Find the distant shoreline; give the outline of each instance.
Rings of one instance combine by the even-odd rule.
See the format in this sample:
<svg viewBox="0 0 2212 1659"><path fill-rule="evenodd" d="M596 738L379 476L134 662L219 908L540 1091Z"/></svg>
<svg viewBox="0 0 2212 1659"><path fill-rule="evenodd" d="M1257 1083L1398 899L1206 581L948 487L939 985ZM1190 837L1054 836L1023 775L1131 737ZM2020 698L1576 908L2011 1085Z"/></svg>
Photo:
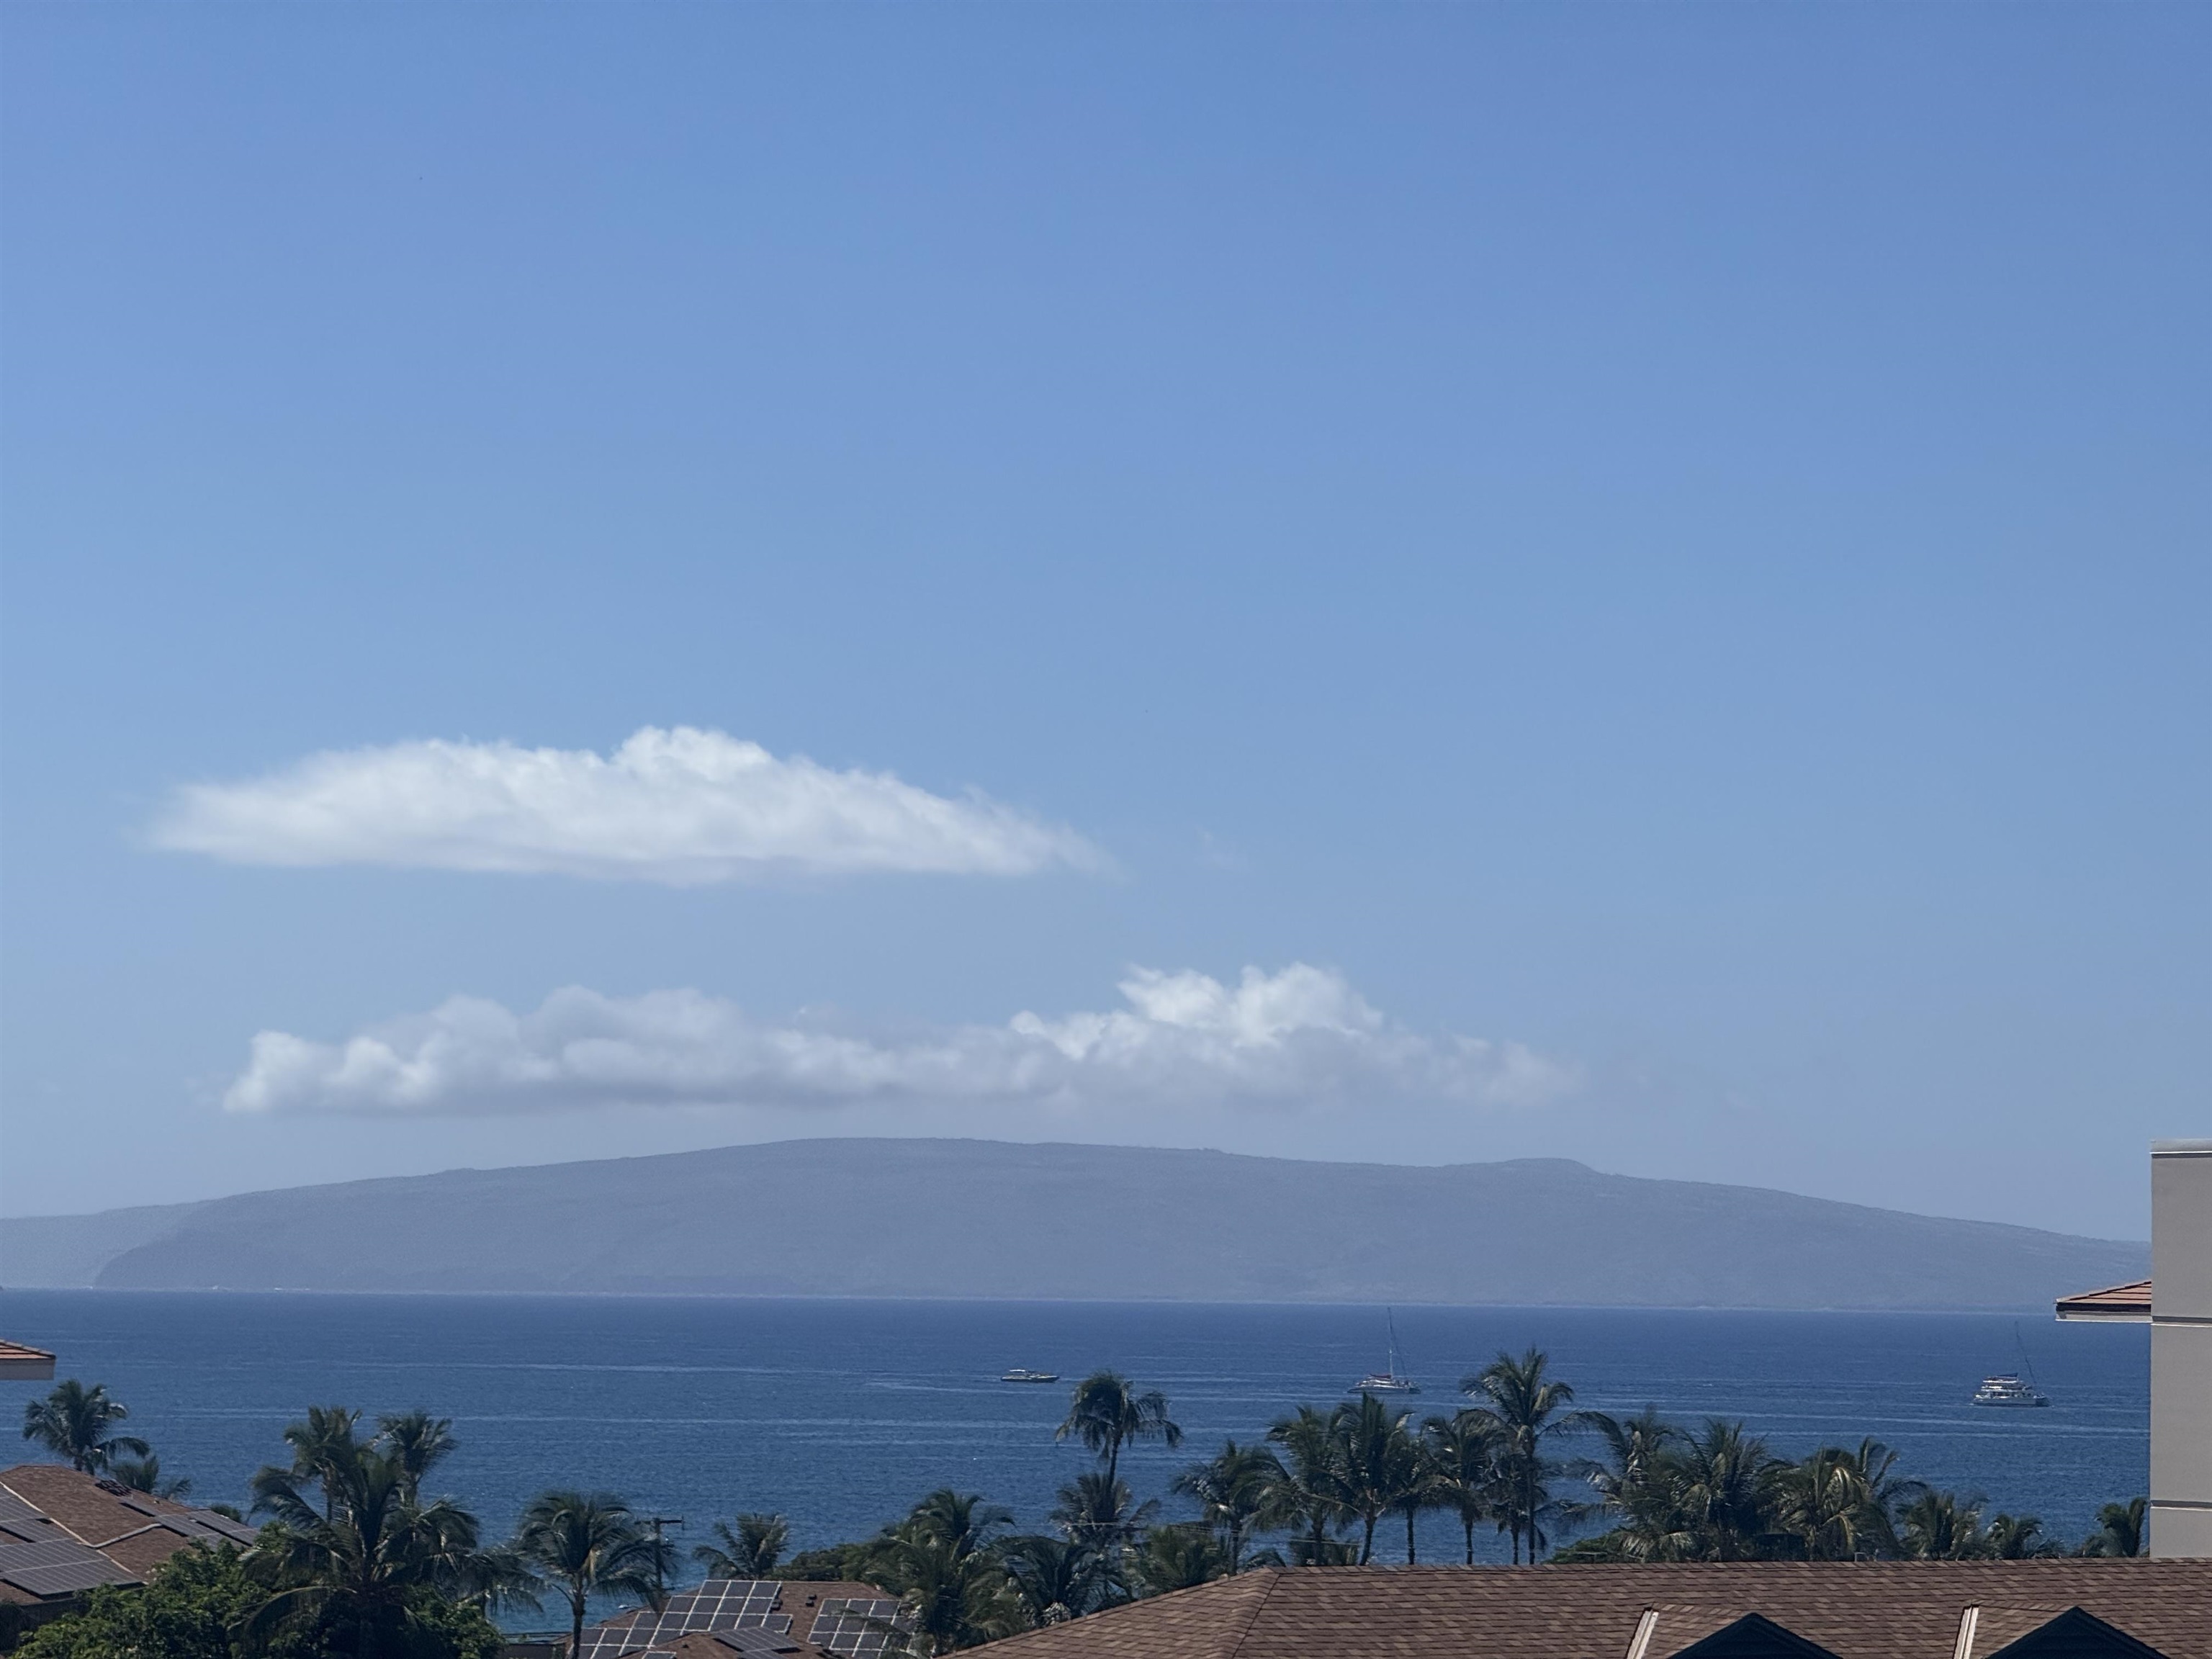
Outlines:
<svg viewBox="0 0 2212 1659"><path fill-rule="evenodd" d="M811 1293L766 1294L736 1292L581 1290L570 1291L514 1291L187 1287L0 1286L0 1297L308 1297L544 1303L625 1301L927 1306L1146 1309L1371 1310L1383 1304L1364 1300L1206 1299L1193 1297L980 1297L951 1295L877 1296ZM1793 1307L1676 1304L1498 1302L1431 1302L1400 1298L1391 1306L1446 1311L1784 1316L1810 1317L1978 1316L2020 1318L2051 1316L2046 1304L1959 1305Z"/></svg>

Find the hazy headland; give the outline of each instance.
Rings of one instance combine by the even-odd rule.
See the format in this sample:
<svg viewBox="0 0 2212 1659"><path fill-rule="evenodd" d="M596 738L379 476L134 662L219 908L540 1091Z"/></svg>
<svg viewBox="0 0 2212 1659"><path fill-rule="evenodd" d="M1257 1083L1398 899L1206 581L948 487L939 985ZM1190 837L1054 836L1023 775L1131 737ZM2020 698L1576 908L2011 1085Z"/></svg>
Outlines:
<svg viewBox="0 0 2212 1659"><path fill-rule="evenodd" d="M12 1287L635 1293L1882 1309L2045 1307L2056 1294L2147 1274L2148 1246L1976 1221L1931 1218L1753 1188L1613 1176L1558 1158L1425 1167L1296 1161L1207 1152L970 1140L832 1139L788 1141L667 1155L381 1179L240 1194L199 1203L0 1221L0 1282Z"/></svg>

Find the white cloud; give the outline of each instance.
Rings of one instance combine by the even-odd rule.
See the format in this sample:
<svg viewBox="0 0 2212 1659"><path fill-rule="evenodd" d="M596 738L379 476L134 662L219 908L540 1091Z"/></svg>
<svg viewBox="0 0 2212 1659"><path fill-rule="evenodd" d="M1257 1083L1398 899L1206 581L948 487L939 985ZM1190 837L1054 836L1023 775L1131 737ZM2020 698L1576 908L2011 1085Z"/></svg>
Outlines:
<svg viewBox="0 0 2212 1659"><path fill-rule="evenodd" d="M176 791L152 829L155 844L237 863L300 866L352 864L489 872L547 872L688 884L726 881L772 872L1027 874L1055 864L1097 868L1105 859L1080 836L975 793L957 799L933 794L885 773L833 770L800 757L781 760L760 746L712 730L643 728L606 757L593 752L434 740L314 754L284 769L243 782L194 784Z"/></svg>
<svg viewBox="0 0 2212 1659"><path fill-rule="evenodd" d="M1021 1103L1072 1109L1107 1104L1310 1106L1421 1099L1500 1107L1539 1104L1574 1087L1576 1070L1515 1043L1415 1034L1384 1018L1336 972L1296 963L1273 975L1249 967L1234 987L1198 973L1133 969L1120 985L1126 1006L1048 1020L1024 1012L1002 1026L957 1026L893 1036L860 1033L817 1022L763 1023L728 1001L685 988L618 999L577 987L556 991L532 1013L467 996L334 1044L267 1030L253 1038L250 1062L224 1097L230 1111L433 1115L664 1105L817 1108L881 1102L926 1104Z"/></svg>

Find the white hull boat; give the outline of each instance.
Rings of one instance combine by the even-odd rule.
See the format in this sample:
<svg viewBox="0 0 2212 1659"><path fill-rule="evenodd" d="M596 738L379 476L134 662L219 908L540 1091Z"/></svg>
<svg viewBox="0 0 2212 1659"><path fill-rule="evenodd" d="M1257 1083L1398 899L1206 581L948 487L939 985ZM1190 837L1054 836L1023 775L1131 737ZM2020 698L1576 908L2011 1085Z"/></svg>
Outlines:
<svg viewBox="0 0 2212 1659"><path fill-rule="evenodd" d="M1386 1319L1389 1328L1389 1363L1384 1371L1368 1374L1346 1391L1351 1394L1410 1395L1420 1393L1419 1385L1401 1371L1394 1314L1386 1309Z"/></svg>

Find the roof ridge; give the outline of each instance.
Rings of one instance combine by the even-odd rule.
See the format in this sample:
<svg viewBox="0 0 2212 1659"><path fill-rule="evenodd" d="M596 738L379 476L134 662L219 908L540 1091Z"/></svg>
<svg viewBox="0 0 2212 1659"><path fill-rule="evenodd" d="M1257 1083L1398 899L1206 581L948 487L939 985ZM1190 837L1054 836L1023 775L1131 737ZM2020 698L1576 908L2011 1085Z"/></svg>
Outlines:
<svg viewBox="0 0 2212 1659"><path fill-rule="evenodd" d="M132 1528L100 1543L89 1544L90 1547L104 1551L111 1546L143 1534L148 1532L165 1529L163 1522L152 1519L143 1525Z"/></svg>
<svg viewBox="0 0 2212 1659"><path fill-rule="evenodd" d="M1229 1646L1224 1650L1222 1659L1237 1659L1262 1609L1281 1580L1285 1569L1270 1567L1263 1570L1268 1576L1265 1587L1253 1602L1251 1612L1234 1635Z"/></svg>

